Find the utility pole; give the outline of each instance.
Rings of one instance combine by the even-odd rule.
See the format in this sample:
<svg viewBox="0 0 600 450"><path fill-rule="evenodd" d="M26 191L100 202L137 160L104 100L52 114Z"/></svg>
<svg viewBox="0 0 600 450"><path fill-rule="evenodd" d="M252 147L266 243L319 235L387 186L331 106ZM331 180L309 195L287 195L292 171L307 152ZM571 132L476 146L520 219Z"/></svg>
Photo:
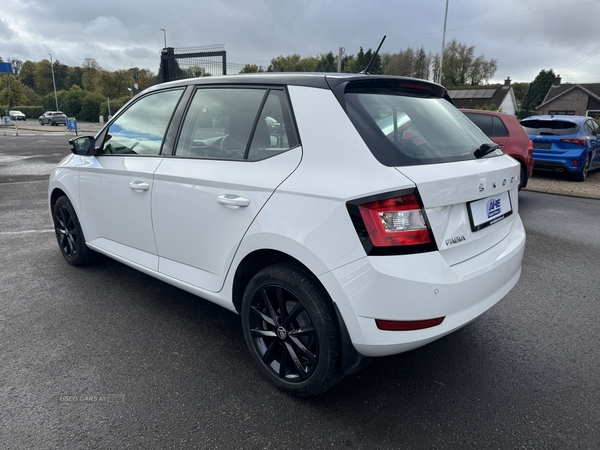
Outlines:
<svg viewBox="0 0 600 450"><path fill-rule="evenodd" d="M53 63L52 56L49 52L48 56L49 54L51 61L51 66L53 83L55 100L56 107L56 111L59 111L57 97L56 86L54 72L53 67Z"/></svg>
<svg viewBox="0 0 600 450"><path fill-rule="evenodd" d="M438 81L437 79L438 84L441 84L442 79L443 61L443 57L445 44L446 28L447 20L448 8L449 0L446 0L445 16L444 20L443 33L442 46L440 58L440 64L439 68Z"/></svg>
<svg viewBox="0 0 600 450"><path fill-rule="evenodd" d="M337 72L340 73L342 72L342 62L343 54L345 49L343 47L339 47L338 61L337 68Z"/></svg>

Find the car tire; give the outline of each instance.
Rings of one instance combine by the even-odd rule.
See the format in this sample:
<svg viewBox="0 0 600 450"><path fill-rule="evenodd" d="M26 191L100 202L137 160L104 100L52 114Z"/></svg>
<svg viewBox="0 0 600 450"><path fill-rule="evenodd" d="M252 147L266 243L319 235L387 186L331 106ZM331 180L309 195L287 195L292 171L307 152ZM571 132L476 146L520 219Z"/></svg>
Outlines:
<svg viewBox="0 0 600 450"><path fill-rule="evenodd" d="M42 127L44 125L44 121L43 123L42 119L39 119L39 123Z"/></svg>
<svg viewBox="0 0 600 450"><path fill-rule="evenodd" d="M56 126L55 122L51 120L50 120L49 124L52 126Z"/></svg>
<svg viewBox="0 0 600 450"><path fill-rule="evenodd" d="M241 312L242 325L245 339L255 362L266 377L281 390L296 396L312 396L320 394L331 387L343 378L338 361L341 354L341 344L339 326L332 302L321 286L312 275L299 267L289 264L276 264L260 271L249 282L243 296Z"/></svg>
<svg viewBox="0 0 600 450"><path fill-rule="evenodd" d="M66 261L73 266L84 266L94 261L95 253L87 247L81 226L72 204L65 195L59 197L53 207L52 214L57 241L62 254Z"/></svg>
<svg viewBox="0 0 600 450"><path fill-rule="evenodd" d="M591 162L591 153L589 153L580 171L572 175L572 180L580 182L584 182L587 177L587 173L588 174Z"/></svg>

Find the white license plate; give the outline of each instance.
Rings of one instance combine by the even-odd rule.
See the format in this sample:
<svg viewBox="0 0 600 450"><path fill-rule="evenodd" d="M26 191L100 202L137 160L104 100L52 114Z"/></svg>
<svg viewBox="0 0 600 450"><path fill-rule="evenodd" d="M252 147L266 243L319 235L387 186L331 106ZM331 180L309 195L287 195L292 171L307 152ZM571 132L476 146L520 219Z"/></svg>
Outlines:
<svg viewBox="0 0 600 450"><path fill-rule="evenodd" d="M497 195L471 202L468 205L469 217L472 231L478 231L502 220L512 214L512 207L508 191L506 191Z"/></svg>

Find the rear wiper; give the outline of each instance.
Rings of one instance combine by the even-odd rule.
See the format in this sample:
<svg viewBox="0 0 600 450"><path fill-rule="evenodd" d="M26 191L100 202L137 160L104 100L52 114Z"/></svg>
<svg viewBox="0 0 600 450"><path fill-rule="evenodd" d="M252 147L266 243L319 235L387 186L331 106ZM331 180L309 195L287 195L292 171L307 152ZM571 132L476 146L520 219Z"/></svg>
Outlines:
<svg viewBox="0 0 600 450"><path fill-rule="evenodd" d="M491 152L501 147L497 144L491 144L483 143L481 146L474 151L474 156L478 159L479 159Z"/></svg>

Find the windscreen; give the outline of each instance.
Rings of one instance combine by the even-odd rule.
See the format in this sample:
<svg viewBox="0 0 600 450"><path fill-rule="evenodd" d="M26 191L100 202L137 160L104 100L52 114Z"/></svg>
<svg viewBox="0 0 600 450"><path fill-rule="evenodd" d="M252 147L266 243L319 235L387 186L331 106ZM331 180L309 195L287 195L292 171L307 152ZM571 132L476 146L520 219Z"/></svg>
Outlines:
<svg viewBox="0 0 600 450"><path fill-rule="evenodd" d="M427 95L426 91L420 92L416 89L412 91L362 87L356 90L348 88L344 96L348 115L376 158L383 164L390 166L400 166L442 163L475 159L474 151L484 143L492 144L488 137L449 102L442 98Z"/></svg>
<svg viewBox="0 0 600 450"><path fill-rule="evenodd" d="M527 134L534 135L538 135L559 136L576 134L579 130L579 124L570 121L552 120L544 120L532 119L530 120L524 120L520 122Z"/></svg>

